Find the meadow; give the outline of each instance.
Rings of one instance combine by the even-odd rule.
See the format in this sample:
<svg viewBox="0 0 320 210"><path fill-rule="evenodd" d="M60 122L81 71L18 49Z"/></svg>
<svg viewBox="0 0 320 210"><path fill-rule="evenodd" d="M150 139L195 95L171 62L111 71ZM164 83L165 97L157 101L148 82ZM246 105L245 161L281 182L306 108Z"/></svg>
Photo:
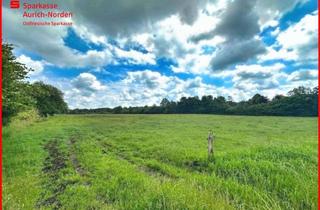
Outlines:
<svg viewBox="0 0 320 210"><path fill-rule="evenodd" d="M317 118L297 117L268 117L201 115L108 115L58 115L29 124L15 123L3 128L3 209L17 210L24 209L129 209L198 209L317 209L317 145ZM207 133L211 128L215 136L213 161L207 159Z"/></svg>

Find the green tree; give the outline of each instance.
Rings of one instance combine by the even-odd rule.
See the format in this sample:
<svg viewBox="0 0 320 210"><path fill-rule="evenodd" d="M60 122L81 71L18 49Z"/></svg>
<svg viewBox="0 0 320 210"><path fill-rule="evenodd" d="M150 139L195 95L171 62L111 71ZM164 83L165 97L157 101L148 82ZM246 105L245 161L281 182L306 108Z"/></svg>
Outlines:
<svg viewBox="0 0 320 210"><path fill-rule="evenodd" d="M298 96L302 95L311 94L312 92L313 91L309 88L305 88L307 87L299 86L301 87L295 88L287 93L289 94L287 95L292 96Z"/></svg>
<svg viewBox="0 0 320 210"><path fill-rule="evenodd" d="M258 104L267 103L269 102L268 98L259 94L255 94L248 102L251 104Z"/></svg>
<svg viewBox="0 0 320 210"><path fill-rule="evenodd" d="M169 106L170 102L167 98L166 98L162 99L162 100L160 104L161 107L165 107Z"/></svg>
<svg viewBox="0 0 320 210"><path fill-rule="evenodd" d="M63 99L63 94L60 90L53 86L46 84L42 82L35 82L32 86L32 91L31 93L36 102L36 106L38 110L40 115L45 117L49 115L65 113L69 110L68 109L67 105Z"/></svg>
<svg viewBox="0 0 320 210"><path fill-rule="evenodd" d="M206 96L202 96L201 101L201 109L200 113L211 113L212 111L213 97L210 95Z"/></svg>
<svg viewBox="0 0 320 210"><path fill-rule="evenodd" d="M29 89L28 83L24 80L27 78L27 74L33 70L26 68L26 66L18 62L17 62L16 58L13 54L13 46L9 44L5 43L2 47L2 99L3 103L2 108L2 122L4 125L8 123L12 117L16 115L19 112L30 108L34 104L32 99L28 93Z"/></svg>

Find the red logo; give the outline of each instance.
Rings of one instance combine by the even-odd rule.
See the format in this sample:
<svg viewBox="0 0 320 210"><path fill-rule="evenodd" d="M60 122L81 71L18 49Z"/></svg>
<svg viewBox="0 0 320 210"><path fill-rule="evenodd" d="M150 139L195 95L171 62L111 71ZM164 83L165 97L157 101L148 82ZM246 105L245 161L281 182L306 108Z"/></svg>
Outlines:
<svg viewBox="0 0 320 210"><path fill-rule="evenodd" d="M18 9L20 7L20 3L19 0L11 0L10 3L10 8L14 9Z"/></svg>

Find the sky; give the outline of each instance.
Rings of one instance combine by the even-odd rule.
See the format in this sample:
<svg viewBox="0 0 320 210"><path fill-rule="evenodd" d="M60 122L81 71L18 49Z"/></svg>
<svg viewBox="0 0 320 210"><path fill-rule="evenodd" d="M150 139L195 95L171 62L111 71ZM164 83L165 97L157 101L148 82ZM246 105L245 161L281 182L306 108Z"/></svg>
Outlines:
<svg viewBox="0 0 320 210"><path fill-rule="evenodd" d="M230 97L235 101L247 100L257 92L270 98L278 94L285 94L290 90L299 86L316 87L318 76L318 40L318 9L316 0L159 0L97 0L91 1L66 0L57 2L61 11L65 10L72 11L74 15L67 20L73 22L72 27L60 26L22 26L22 9L10 9L6 0L3 5L3 40L15 45L14 53L18 61L33 69L29 76L29 82L41 81L58 87L63 93L69 108L90 108L124 106L137 106L159 104L163 98L176 101L183 97L208 95ZM41 1L49 3L53 1Z"/></svg>

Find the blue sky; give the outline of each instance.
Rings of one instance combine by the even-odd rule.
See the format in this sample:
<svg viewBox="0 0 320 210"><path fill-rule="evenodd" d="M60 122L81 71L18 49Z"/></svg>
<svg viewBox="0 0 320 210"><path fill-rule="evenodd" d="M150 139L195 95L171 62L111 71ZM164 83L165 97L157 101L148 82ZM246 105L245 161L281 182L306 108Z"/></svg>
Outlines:
<svg viewBox="0 0 320 210"><path fill-rule="evenodd" d="M52 27L22 26L21 10L10 10L6 4L2 7L8 15L4 17L4 40L16 45L15 54L19 61L34 69L30 76L30 82L40 80L56 86L61 89L70 108L85 108L148 105L157 104L165 97L171 100L177 100L183 96L200 96L207 95L231 97L237 101L248 99L258 92L271 98L277 94L286 94L290 89L300 86L315 87L317 83L317 40L318 20L317 0L285 0L281 1L247 0L186 1L176 0L159 2L155 0L150 0L148 7L141 3L129 4L129 0L101 2L89 7L81 4L75 6L71 0L61 3L60 8L67 9L74 8L73 27Z"/></svg>

